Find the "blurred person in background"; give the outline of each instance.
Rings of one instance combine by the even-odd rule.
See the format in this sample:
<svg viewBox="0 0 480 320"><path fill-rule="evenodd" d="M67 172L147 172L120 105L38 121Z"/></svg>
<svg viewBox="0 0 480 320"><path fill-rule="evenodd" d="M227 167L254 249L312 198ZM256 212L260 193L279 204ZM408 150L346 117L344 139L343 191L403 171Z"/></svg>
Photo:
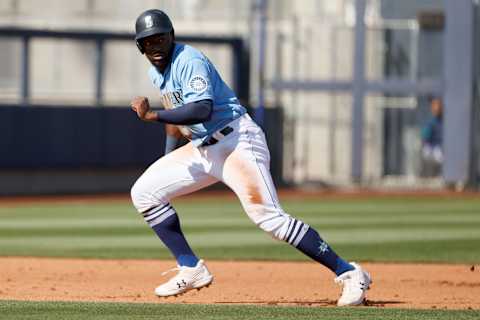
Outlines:
<svg viewBox="0 0 480 320"><path fill-rule="evenodd" d="M436 176L440 175L443 161L443 150L442 146L443 134L443 105L442 100L438 97L429 97L430 105L430 114L429 118L422 128L421 130L422 150L422 175L428 177Z"/></svg>

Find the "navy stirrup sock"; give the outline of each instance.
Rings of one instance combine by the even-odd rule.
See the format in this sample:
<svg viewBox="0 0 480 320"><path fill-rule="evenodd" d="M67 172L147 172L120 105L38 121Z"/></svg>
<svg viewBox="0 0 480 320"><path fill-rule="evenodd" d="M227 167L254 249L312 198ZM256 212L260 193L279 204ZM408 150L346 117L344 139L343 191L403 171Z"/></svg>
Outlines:
<svg viewBox="0 0 480 320"><path fill-rule="evenodd" d="M165 245L175 257L179 266L183 266L192 267L196 266L199 260L193 252L185 238L180 226L180 223L177 215L171 204L164 205L166 206L152 208L143 214L146 221Z"/></svg>
<svg viewBox="0 0 480 320"><path fill-rule="evenodd" d="M198 259L193 252L190 247L184 236L180 226L179 220L177 214L171 216L166 219L161 223L153 227L153 229L157 235L168 248L176 258L178 265L182 266L193 267L197 265Z"/></svg>
<svg viewBox="0 0 480 320"><path fill-rule="evenodd" d="M310 227L301 240L298 244L296 248L308 256L316 261L321 263L335 273L337 276L347 271L354 270L353 266L338 256L333 250L319 235L316 230Z"/></svg>

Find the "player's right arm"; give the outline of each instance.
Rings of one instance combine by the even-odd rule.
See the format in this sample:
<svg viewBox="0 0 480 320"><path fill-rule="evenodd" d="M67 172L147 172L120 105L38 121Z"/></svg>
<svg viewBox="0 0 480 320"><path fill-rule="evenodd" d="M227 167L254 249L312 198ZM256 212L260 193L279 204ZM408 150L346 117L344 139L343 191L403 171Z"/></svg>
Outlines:
<svg viewBox="0 0 480 320"><path fill-rule="evenodd" d="M213 104L212 100L206 99L185 104L177 108L165 110L154 111L150 109L149 100L145 97L135 97L131 102L131 109L136 112L139 118L144 121L155 121L178 125L188 125L200 123L208 121L211 116L213 108Z"/></svg>

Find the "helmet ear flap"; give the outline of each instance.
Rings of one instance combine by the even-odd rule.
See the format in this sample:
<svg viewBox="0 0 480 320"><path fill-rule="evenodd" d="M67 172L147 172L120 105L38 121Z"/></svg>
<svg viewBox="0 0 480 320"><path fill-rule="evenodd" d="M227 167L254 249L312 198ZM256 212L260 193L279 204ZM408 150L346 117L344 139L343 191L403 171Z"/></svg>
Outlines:
<svg viewBox="0 0 480 320"><path fill-rule="evenodd" d="M142 54L144 54L145 51L143 47L139 41L137 39L136 44L137 47L141 53Z"/></svg>

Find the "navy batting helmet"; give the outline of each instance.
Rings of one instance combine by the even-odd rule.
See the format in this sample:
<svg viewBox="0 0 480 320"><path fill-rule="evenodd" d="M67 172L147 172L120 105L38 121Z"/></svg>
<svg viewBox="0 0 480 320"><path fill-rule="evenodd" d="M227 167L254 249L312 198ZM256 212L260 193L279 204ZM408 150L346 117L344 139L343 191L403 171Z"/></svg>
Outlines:
<svg viewBox="0 0 480 320"><path fill-rule="evenodd" d="M173 32L173 26L171 21L167 14L160 10L156 9L151 9L142 13L137 19L135 25L136 36L135 37L136 43L138 48L143 55L144 50L139 40L156 34Z"/></svg>

